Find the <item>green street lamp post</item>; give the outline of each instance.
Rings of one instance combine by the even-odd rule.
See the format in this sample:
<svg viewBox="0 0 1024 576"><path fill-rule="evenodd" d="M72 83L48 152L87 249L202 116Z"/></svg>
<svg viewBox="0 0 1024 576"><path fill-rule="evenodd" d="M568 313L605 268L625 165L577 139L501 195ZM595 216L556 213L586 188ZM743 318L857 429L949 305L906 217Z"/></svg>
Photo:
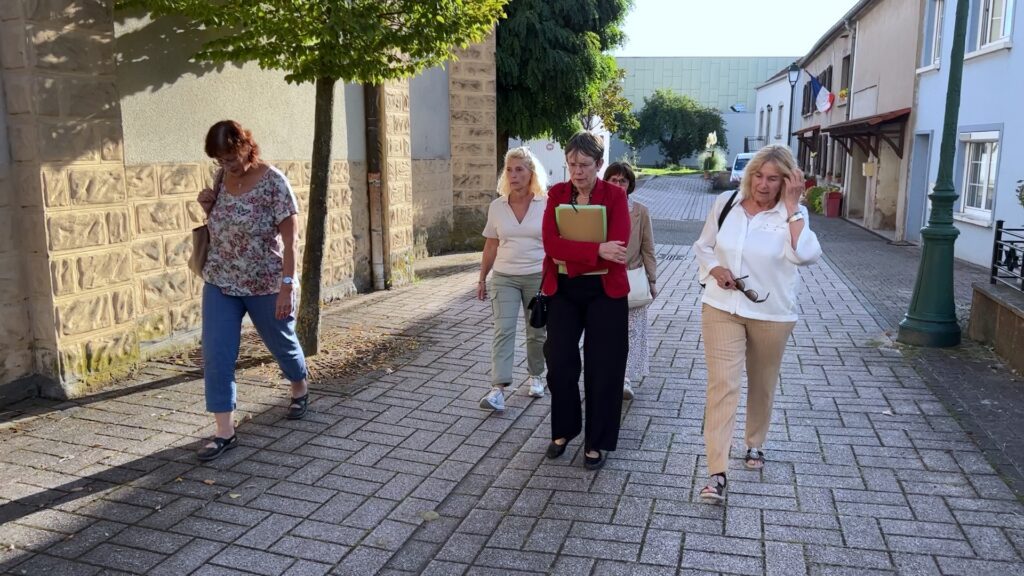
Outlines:
<svg viewBox="0 0 1024 576"><path fill-rule="evenodd" d="M938 173L936 184L929 196L933 205L927 226L922 229L922 253L910 307L899 327L897 340L902 343L930 347L946 347L958 345L961 340L961 331L956 317L953 287L953 266L954 244L959 232L953 224L953 205L958 197L953 182L953 167L955 158L963 63L968 15L970 0L957 0L953 40L949 63L949 77Z"/></svg>

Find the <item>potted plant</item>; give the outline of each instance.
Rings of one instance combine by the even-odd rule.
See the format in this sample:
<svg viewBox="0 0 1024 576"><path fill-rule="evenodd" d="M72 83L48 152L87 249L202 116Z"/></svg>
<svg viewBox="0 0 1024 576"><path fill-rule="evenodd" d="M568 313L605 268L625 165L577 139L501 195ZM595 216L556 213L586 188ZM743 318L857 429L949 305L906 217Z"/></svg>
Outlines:
<svg viewBox="0 0 1024 576"><path fill-rule="evenodd" d="M845 103L847 100L849 93L849 92L848 88L842 88L838 93L838 97L841 103Z"/></svg>
<svg viewBox="0 0 1024 576"><path fill-rule="evenodd" d="M841 207L843 195L842 190L836 186L829 186L824 193L824 199L825 213L827 217L832 218L839 217L841 211Z"/></svg>

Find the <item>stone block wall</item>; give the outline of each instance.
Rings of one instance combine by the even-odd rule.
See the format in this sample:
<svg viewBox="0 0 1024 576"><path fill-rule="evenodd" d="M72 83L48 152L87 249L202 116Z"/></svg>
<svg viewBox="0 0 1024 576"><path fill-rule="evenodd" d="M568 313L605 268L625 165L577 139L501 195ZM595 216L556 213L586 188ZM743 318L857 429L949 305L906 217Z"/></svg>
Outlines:
<svg viewBox="0 0 1024 576"><path fill-rule="evenodd" d="M414 215L412 196L412 158L409 80L387 82L383 86L383 103L381 111L383 122L382 136L383 140L382 176L383 196L382 206L386 220L385 255L390 287L402 286L413 281Z"/></svg>
<svg viewBox="0 0 1024 576"><path fill-rule="evenodd" d="M104 366L110 357L137 357L137 341L131 328L136 302L128 276L129 224L118 107L114 77L112 2L55 0L10 0L0 3L0 64L3 68L9 142L11 146L14 213L18 214L18 252L23 256L22 269L34 371L59 381L64 373ZM64 338L80 343L62 346Z"/></svg>
<svg viewBox="0 0 1024 576"><path fill-rule="evenodd" d="M452 172L450 159L413 159L412 164L415 258L419 259L432 255L442 254L451 250L451 239L453 218Z"/></svg>
<svg viewBox="0 0 1024 576"><path fill-rule="evenodd" d="M10 166L0 164L0 319L0 347L4 352L0 357L0 385L33 373L32 342L32 329L29 321L27 292L23 277L23 260L19 252L19 231L20 209L14 195Z"/></svg>
<svg viewBox="0 0 1024 576"><path fill-rule="evenodd" d="M7 133L12 157L10 167L0 164L0 347L0 386L29 373L44 376L44 394L54 397L84 396L145 357L162 353L178 343L194 343L200 321L202 281L186 268L191 249L190 230L204 219L195 195L213 181L214 165L207 162L125 164L121 109L116 80L112 0L0 0L0 52ZM446 250L461 225L467 236L477 241L494 187L494 38L465 50L447 82L451 92L451 158L412 162L409 82L390 82L383 87L383 252L392 287L412 282L418 232L428 231L419 254ZM329 181L328 222L323 278L326 300L372 289L370 215L366 163L335 160ZM300 201L300 243L304 237L310 170L308 159L267 158L287 174Z"/></svg>
<svg viewBox="0 0 1024 576"><path fill-rule="evenodd" d="M496 160L496 98L495 75L495 38L493 34L485 41L471 46L459 52L458 60L449 65L451 157L453 178L453 215L452 250L482 249L483 244L481 232L486 221L487 207L496 196L497 169Z"/></svg>

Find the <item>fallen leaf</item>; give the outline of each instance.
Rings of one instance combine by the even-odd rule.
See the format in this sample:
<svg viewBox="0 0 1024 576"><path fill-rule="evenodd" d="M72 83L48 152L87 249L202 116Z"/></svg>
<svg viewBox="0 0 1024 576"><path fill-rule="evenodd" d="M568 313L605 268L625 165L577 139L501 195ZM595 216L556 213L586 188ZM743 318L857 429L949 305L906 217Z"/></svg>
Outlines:
<svg viewBox="0 0 1024 576"><path fill-rule="evenodd" d="M885 410L881 413L884 415L891 416L893 415L893 412L890 410Z"/></svg>
<svg viewBox="0 0 1024 576"><path fill-rule="evenodd" d="M232 499L236 499L240 497L241 495L242 494L234 493L230 493L229 492L228 497Z"/></svg>
<svg viewBox="0 0 1024 576"><path fill-rule="evenodd" d="M205 479L207 480L203 480L203 483L211 486L215 484L215 480L211 479Z"/></svg>
<svg viewBox="0 0 1024 576"><path fill-rule="evenodd" d="M70 492L80 492L84 490L86 488L82 487L75 487L70 489Z"/></svg>
<svg viewBox="0 0 1024 576"><path fill-rule="evenodd" d="M174 480L174 482L182 482L183 480L183 478L181 477L176 477Z"/></svg>
<svg viewBox="0 0 1024 576"><path fill-rule="evenodd" d="M436 520L440 518L439 514L435 511L431 510L424 510L419 512L419 516L424 520L429 522L430 521Z"/></svg>

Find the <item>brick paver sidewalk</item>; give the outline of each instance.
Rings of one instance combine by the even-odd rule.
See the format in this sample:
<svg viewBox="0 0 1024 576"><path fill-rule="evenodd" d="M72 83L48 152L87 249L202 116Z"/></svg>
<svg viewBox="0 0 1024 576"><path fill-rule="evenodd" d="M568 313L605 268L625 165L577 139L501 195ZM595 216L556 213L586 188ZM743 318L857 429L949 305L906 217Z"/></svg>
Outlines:
<svg viewBox="0 0 1024 576"><path fill-rule="evenodd" d="M1024 509L838 275L824 261L806 271L807 299L785 360L764 471L733 470L725 506L703 505L695 496L705 477L701 424L705 383L698 320L699 292L688 247L659 245L661 294L652 307L652 372L624 408L620 447L598 473L583 469L579 438L560 460L547 460L549 400L512 395L505 414L487 414L476 406L489 383L490 307L472 297L475 272L461 272L384 294L357 297L328 312L328 322L375 324L422 341L417 356L352 395L317 392L307 420L284 421L284 388L243 375L239 398L250 418L239 429L242 446L209 465L197 465L192 454L209 427L202 411L202 384L195 374L159 364L149 368L153 386L89 402L50 407L46 413L5 424L0 449L0 571L15 574L451 574L999 574L1024 574Z"/></svg>

